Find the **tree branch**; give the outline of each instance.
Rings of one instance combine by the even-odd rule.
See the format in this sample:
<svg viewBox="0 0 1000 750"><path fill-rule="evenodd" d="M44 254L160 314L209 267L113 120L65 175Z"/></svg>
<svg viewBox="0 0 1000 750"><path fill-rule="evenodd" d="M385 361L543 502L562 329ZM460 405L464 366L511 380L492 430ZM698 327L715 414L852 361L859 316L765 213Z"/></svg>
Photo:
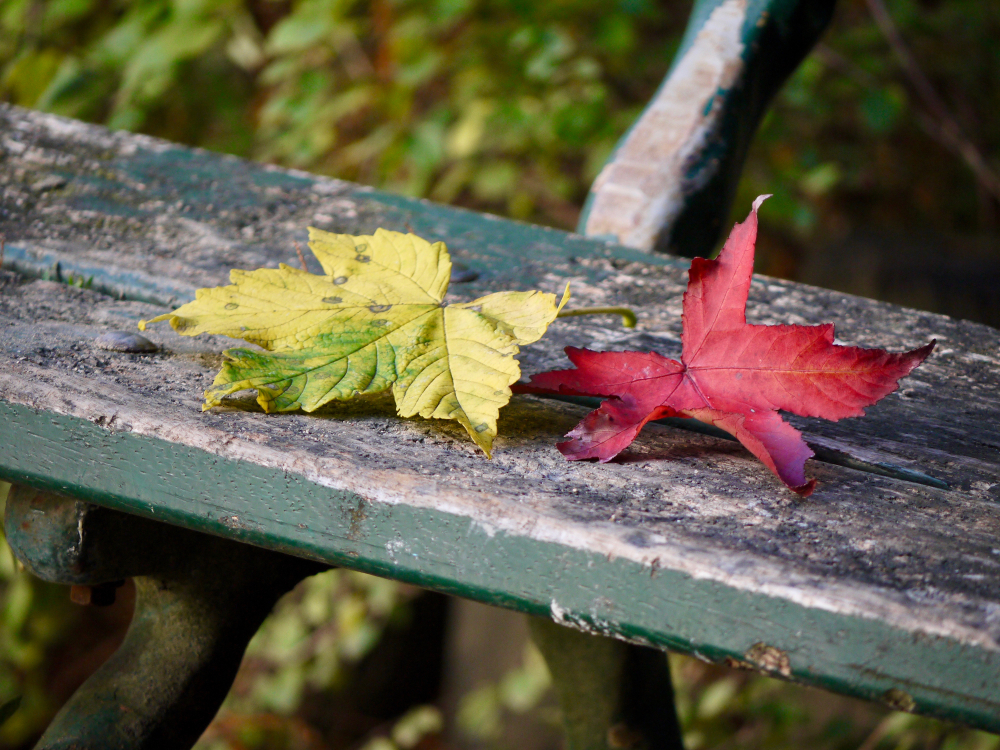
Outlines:
<svg viewBox="0 0 1000 750"><path fill-rule="evenodd" d="M971 170L982 187L1000 202L1000 180L991 168L981 151L965 133L957 119L951 112L908 48L882 0L866 0L867 5L877 25L899 61L910 84L922 101L929 114L919 119L921 126L936 140L963 160Z"/></svg>

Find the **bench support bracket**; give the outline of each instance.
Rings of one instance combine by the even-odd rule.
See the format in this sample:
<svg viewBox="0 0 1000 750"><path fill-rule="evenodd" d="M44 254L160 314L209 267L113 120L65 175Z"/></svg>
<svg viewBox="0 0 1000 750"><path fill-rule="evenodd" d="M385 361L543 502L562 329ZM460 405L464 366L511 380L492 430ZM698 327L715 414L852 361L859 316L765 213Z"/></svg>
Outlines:
<svg viewBox="0 0 1000 750"><path fill-rule="evenodd" d="M557 697L562 711L567 750L603 750L622 748L638 750L683 750L681 731L674 703L674 696L666 652L575 630L543 618L531 617L529 621L532 638L545 658L551 672Z"/></svg>
<svg viewBox="0 0 1000 750"><path fill-rule="evenodd" d="M74 585L100 586L135 577L136 609L125 640L111 658L80 687L51 723L35 750L181 750L192 747L214 716L230 688L248 643L280 596L305 577L325 569L320 564L191 531L14 484L7 500L4 528L15 555L35 575L52 582Z"/></svg>

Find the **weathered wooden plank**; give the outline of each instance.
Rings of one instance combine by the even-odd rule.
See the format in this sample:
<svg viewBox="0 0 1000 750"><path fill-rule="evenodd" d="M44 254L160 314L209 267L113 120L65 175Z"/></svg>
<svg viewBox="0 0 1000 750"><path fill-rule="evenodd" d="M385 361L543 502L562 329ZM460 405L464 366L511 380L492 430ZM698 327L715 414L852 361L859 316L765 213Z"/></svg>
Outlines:
<svg viewBox="0 0 1000 750"><path fill-rule="evenodd" d="M481 273L476 281L455 286L458 296L534 285L555 291L570 278L580 304L631 304L641 319L637 331L623 331L614 320L565 319L520 357L528 372L563 363L563 344L678 350L684 266L641 263L621 249L537 228L386 196L330 180L293 174L9 108L0 110L1 231L14 249L4 264L25 270L45 250L67 271L93 267L96 285L133 298L124 300L62 284L5 276L0 298L0 477L75 494L114 507L519 609L632 639L770 669L803 681L893 703L1000 732L1000 522L997 425L1000 333L989 328L769 279L755 279L749 315L756 323L837 321L844 341L902 349L936 335L942 349L866 418L834 424L800 420L812 439L872 461L903 465L947 480L948 491L811 462L820 489L806 501L793 496L737 445L667 427L652 427L617 464L565 463L553 444L584 413L580 407L518 396L502 414L494 461L485 461L455 424L397 419L388 398L336 405L314 415L262 415L248 399L209 413L200 412L200 391L210 382L225 339L185 339L160 326L149 334L163 349L152 356L100 351L92 342L102 331L127 328L198 286L224 282L228 268L296 262L292 242L309 222L342 232L411 227L450 244L457 259ZM66 182L58 188L33 187L53 173Z"/></svg>
<svg viewBox="0 0 1000 750"><path fill-rule="evenodd" d="M195 288L227 282L229 268L298 264L294 242L305 242L307 225L359 234L383 226L400 230L410 228L447 241L456 259L481 275L474 284L452 288L470 294L502 288L556 287L557 279L572 278L579 304L630 304L638 308L643 322L635 333L609 328L601 320L549 341L605 347L657 348L667 353L679 351L680 305L686 265L674 259L655 257L571 235L389 195L339 181L270 168L125 133L115 133L72 121L9 107L0 109L3 156L0 220L8 243L5 266L28 273L94 278L96 287L112 294L168 304L190 299ZM1000 349L992 329L955 323L944 317L890 308L872 308L863 300L759 277L751 294L750 315L757 322L837 322L841 338L852 343L904 348L937 336L941 345L933 360L910 379L900 395L871 410L869 419L833 425L793 419L814 442L876 463L884 462L931 474L969 491L1000 498L1000 484L989 462L1000 443L1000 426L985 416L995 410ZM953 386L942 390L922 375L947 358L957 358L944 381ZM913 417L918 429L899 441L896 428L898 409ZM960 427L924 413L927 408L935 414L962 415ZM538 367L564 363L556 346Z"/></svg>

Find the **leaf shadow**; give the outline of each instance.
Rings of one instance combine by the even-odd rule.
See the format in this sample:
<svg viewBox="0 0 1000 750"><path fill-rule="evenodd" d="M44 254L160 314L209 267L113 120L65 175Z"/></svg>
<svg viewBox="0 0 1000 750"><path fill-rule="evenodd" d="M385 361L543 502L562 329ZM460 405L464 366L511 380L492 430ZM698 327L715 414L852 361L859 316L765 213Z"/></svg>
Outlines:
<svg viewBox="0 0 1000 750"><path fill-rule="evenodd" d="M506 442L507 447L543 443L547 443L553 447L578 423L582 411L579 407L517 395L508 405L501 409L498 421L498 440ZM398 416L391 390L380 393L356 397L343 401L333 401L312 412L294 411L268 413L267 418L294 417L305 417L315 418L327 423L342 420L389 420L449 440L466 441L468 437L463 427L456 421L415 417L405 419ZM211 411L236 411L251 414L266 414L256 400L256 391L244 390L227 396L221 405Z"/></svg>
<svg viewBox="0 0 1000 750"><path fill-rule="evenodd" d="M579 422L581 415L578 407L567 407L556 402L546 402L536 398L520 396L515 396L508 405L501 410L498 420L498 438L511 441L511 444L544 441L551 442L561 440Z"/></svg>
<svg viewBox="0 0 1000 750"><path fill-rule="evenodd" d="M396 416L395 404L391 392L387 392L357 397L348 400L331 402L311 412L306 412L299 409L283 412L273 412L267 415L271 417L292 416L306 416L328 420L383 418ZM256 400L256 392L251 390L237 392L223 399L220 408L250 413L264 414L265 412Z"/></svg>
<svg viewBox="0 0 1000 750"><path fill-rule="evenodd" d="M390 391L385 391L380 393L355 397L345 400L332 401L312 412L308 412L309 416L328 419L353 419L379 417L380 418L391 417L395 418L397 414L394 398Z"/></svg>
<svg viewBox="0 0 1000 750"><path fill-rule="evenodd" d="M752 458L751 454L742 446L718 438L716 444L694 445L686 445L652 451L634 450L627 449L614 458L610 463L627 464L655 461L728 457L736 456Z"/></svg>

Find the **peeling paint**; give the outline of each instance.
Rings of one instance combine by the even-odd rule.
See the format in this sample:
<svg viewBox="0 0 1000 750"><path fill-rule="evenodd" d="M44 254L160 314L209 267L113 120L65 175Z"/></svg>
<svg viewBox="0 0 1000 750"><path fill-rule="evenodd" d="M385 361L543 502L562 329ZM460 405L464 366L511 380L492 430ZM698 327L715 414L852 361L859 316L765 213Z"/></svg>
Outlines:
<svg viewBox="0 0 1000 750"><path fill-rule="evenodd" d="M787 653L775 647L759 641L751 647L744 655L746 661L765 671L778 673L786 677L791 677L790 660Z"/></svg>
<svg viewBox="0 0 1000 750"><path fill-rule="evenodd" d="M568 612L565 608L561 607L555 599L552 599L550 605L551 619L558 624L565 625L569 625L571 624L568 618Z"/></svg>
<svg viewBox="0 0 1000 750"><path fill-rule="evenodd" d="M723 661L724 665L732 669L747 671L756 671L757 667L749 662L732 657L726 657Z"/></svg>
<svg viewBox="0 0 1000 750"><path fill-rule="evenodd" d="M406 543L401 539L396 539L392 539L386 542L385 548L390 558L394 564L398 564L397 556L400 551L406 551Z"/></svg>
<svg viewBox="0 0 1000 750"><path fill-rule="evenodd" d="M497 526L484 520L472 518L470 521L470 530L477 529L485 534L488 538L492 539L498 531Z"/></svg>
<svg viewBox="0 0 1000 750"><path fill-rule="evenodd" d="M608 621L598 617L591 611L591 621L561 606L553 599L550 604L550 611L551 619L558 624L590 634L632 641L635 639L626 639L616 627Z"/></svg>

